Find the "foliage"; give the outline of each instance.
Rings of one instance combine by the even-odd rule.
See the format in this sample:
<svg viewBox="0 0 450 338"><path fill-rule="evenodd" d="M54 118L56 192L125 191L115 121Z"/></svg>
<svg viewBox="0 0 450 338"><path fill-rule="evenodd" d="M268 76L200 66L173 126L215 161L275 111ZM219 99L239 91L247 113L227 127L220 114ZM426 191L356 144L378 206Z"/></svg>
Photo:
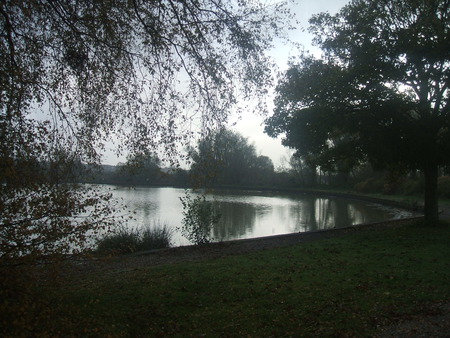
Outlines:
<svg viewBox="0 0 450 338"><path fill-rule="evenodd" d="M42 184L33 188L28 186L11 189L3 189L2 202L2 225L0 229L0 264L16 264L38 259L54 257L58 255L78 253L89 247L90 240L102 232L108 231L110 227L121 222L120 210L121 206L112 200L110 193L105 193L99 188L68 184L53 185Z"/></svg>
<svg viewBox="0 0 450 338"><path fill-rule="evenodd" d="M183 236L187 238L191 242L196 245L208 243L211 241L211 234L212 228L219 220L221 216L217 211L213 203L209 201L206 201L206 197L203 195L199 195L194 198L193 199L187 191L185 196L180 198L183 208L183 216L182 225L180 229Z"/></svg>
<svg viewBox="0 0 450 338"><path fill-rule="evenodd" d="M298 184L305 186L313 186L317 183L317 179L316 166L309 161L308 161L307 157L299 157L294 155L290 159L289 163L291 167L291 172L295 179Z"/></svg>
<svg viewBox="0 0 450 338"><path fill-rule="evenodd" d="M406 171L398 167L396 172L392 167L390 170L374 171L370 165L366 164L355 168L352 172L352 181L355 191L359 193L393 194L408 196L415 195L423 195L424 185L423 175L418 170Z"/></svg>
<svg viewBox="0 0 450 338"><path fill-rule="evenodd" d="M163 147L169 156L175 151L177 142L190 134L181 128L193 118L189 113L202 114L204 128L222 124L240 94L244 97L263 96L270 81L270 65L264 51L271 47L272 38L283 34L287 12L284 4L269 6L256 2L230 4L225 1L141 1L115 2L39 1L2 1L1 9L3 33L1 37L1 84L1 114L2 138L10 143L7 148L30 145L38 138L37 130L41 129L45 142L57 135L73 149L78 148L85 161L98 160L98 149L114 132L125 141L121 145L134 153ZM41 108L42 118L31 115L36 108ZM187 85L178 86L180 76Z"/></svg>
<svg viewBox="0 0 450 338"><path fill-rule="evenodd" d="M381 178L369 178L365 180L356 184L354 188L357 193L380 193L383 189L383 182Z"/></svg>
<svg viewBox="0 0 450 338"><path fill-rule="evenodd" d="M116 230L97 241L95 252L102 255L123 254L170 247L171 239L174 232L166 225L155 225L152 227L148 225L141 228L131 229L124 226L120 227Z"/></svg>
<svg viewBox="0 0 450 338"><path fill-rule="evenodd" d="M378 336L381 327L417 316L422 319L431 314L431 305L441 302L448 304L450 297L449 287L450 227L432 227L427 229L414 225L370 230L353 231L345 237L322 240L279 249L194 262L128 270L118 274L87 273L75 276L62 284L40 289L39 294L47 298L54 310L51 317L44 318L34 332L37 336L46 331L48 335L77 336L81 334L99 336L176 336L184 334L214 336Z"/></svg>
<svg viewBox="0 0 450 338"><path fill-rule="evenodd" d="M208 135L199 141L197 149L191 149L191 157L193 161L191 168L191 172L195 186L228 185L265 185L270 183L274 172L274 167L272 161L266 156L257 156L254 145L248 143L248 139L236 132L226 129L222 129L214 133Z"/></svg>
<svg viewBox="0 0 450 338"><path fill-rule="evenodd" d="M447 0L404 0L395 2L368 0L354 0L333 17L327 13L318 14L311 19L311 32L315 34L315 40L325 54L321 60L305 54L292 62L277 86L274 115L267 120L266 132L273 136L284 134L284 144L296 149L299 156L307 156L322 168L344 171L368 160L377 168L402 166L407 168L423 170L425 178L425 215L431 221L436 221L438 209L436 187L438 166L450 164L450 110L449 93L450 55L445 47L449 45L450 20Z"/></svg>
<svg viewBox="0 0 450 338"><path fill-rule="evenodd" d="M443 176L438 179L438 188L439 196L442 198L450 199L450 176Z"/></svg>
<svg viewBox="0 0 450 338"><path fill-rule="evenodd" d="M400 185L398 191L399 194L408 195L423 195L424 188L423 179L421 178L408 178L408 177L401 180Z"/></svg>
<svg viewBox="0 0 450 338"><path fill-rule="evenodd" d="M105 198L86 188L71 192L52 176L62 177L78 164L98 165L107 142L115 142L119 153L129 151L132 155L162 151L172 163L179 159L178 145L193 135L190 125L200 123L205 131L222 124L239 98L264 97L271 80L271 66L265 53L274 37L282 35L288 13L283 4L265 6L259 2L231 2L221 0L141 1L7 0L0 3L0 47L0 220L2 255L15 256L30 252L22 245L37 245L37 250L46 253L60 246L46 240L61 240L63 234L70 235L74 245L81 243L89 226L101 225L101 218L108 218L108 207L102 207ZM71 223L72 218L93 211L84 221ZM69 175L64 177L63 183L77 181L76 177ZM48 230L58 236L39 233ZM15 245L17 254L10 253Z"/></svg>
<svg viewBox="0 0 450 338"><path fill-rule="evenodd" d="M145 154L141 153L133 156L129 156L126 163L117 167L116 169L114 177L118 182L122 184L135 185L146 185L151 184L157 182L159 177L161 176L160 163L161 162L157 156L153 154Z"/></svg>
<svg viewBox="0 0 450 338"><path fill-rule="evenodd" d="M135 252L138 245L139 239L139 235L136 230L131 230L125 227L122 227L117 230L103 238L98 240L96 245L97 247L96 252L100 254L121 254Z"/></svg>
<svg viewBox="0 0 450 338"><path fill-rule="evenodd" d="M138 246L138 251L142 251L154 249L167 248L171 246L172 239L173 233L173 229L169 227L165 224L157 226L153 226L153 228L148 227L148 226L144 228L141 232L141 240Z"/></svg>

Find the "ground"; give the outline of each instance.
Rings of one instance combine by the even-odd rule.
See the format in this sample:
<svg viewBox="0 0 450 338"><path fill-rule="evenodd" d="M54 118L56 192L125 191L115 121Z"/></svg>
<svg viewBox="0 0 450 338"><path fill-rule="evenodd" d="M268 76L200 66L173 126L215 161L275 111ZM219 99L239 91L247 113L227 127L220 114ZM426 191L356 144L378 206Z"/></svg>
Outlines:
<svg viewBox="0 0 450 338"><path fill-rule="evenodd" d="M76 278L81 278L88 273L114 274L150 266L181 263L188 261L197 261L215 259L232 255L238 255L256 251L265 250L317 240L342 236L362 229L401 226L410 221L409 219L365 225L361 225L340 229L325 230L307 233L299 233L252 239L239 240L195 246L189 246L143 252L119 257L112 257L72 261L68 270ZM400 318L396 324L380 328L377 337L450 337L450 303L440 303L431 305L422 311L421 315L404 318Z"/></svg>
<svg viewBox="0 0 450 338"><path fill-rule="evenodd" d="M296 233L264 237L229 241L199 245L186 246L155 250L120 256L74 261L78 273L86 271L108 273L116 273L143 267L167 264L173 264L188 261L194 261L215 259L232 255L238 255L258 251L272 249L317 240L342 236L362 229L400 226L407 222L411 222L410 218L393 222L389 221L365 225L358 225L345 228L333 229L302 233Z"/></svg>

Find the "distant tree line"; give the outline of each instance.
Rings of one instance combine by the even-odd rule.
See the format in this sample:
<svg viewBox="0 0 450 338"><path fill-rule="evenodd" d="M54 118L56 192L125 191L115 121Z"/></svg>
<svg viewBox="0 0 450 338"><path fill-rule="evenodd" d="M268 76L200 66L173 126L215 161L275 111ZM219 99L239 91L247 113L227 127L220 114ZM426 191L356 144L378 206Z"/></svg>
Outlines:
<svg viewBox="0 0 450 338"><path fill-rule="evenodd" d="M149 153L142 153L129 157L126 162L113 166L104 165L97 170L93 169L83 181L93 183L116 184L133 186L140 185L156 185L192 187L237 186L272 186L275 182L275 176L274 165L269 157L257 154L255 146L249 143L248 139L236 132L225 129L210 134L199 141L197 147L188 149L191 162L191 169L171 168L163 168L157 155Z"/></svg>
<svg viewBox="0 0 450 338"><path fill-rule="evenodd" d="M409 170L399 166L381 170L375 170L370 163L363 163L353 167L349 170L325 169L305 161L305 159L295 155L290 158L289 167L277 173L279 185L311 189L315 188L324 189L344 189L358 193L369 193L389 195L396 194L410 196L419 196L424 193L425 185L425 179L423 173L419 170ZM450 167L440 167L438 177L438 189L437 194L439 198L450 198Z"/></svg>
<svg viewBox="0 0 450 338"><path fill-rule="evenodd" d="M180 168L173 169L171 168L162 168L160 159L155 154L139 154L128 159L126 163L120 163L116 165L105 165L89 170L87 175L84 175L83 182L89 183L110 184L129 186L180 186L185 187L189 185L188 171Z"/></svg>
<svg viewBox="0 0 450 338"><path fill-rule="evenodd" d="M364 193L416 195L423 194L425 185L424 174L419 170L408 170L401 166L392 166L384 170L374 170L370 162L348 165L347 161L341 161L334 167L318 166L313 156L300 156L296 153L289 160L288 165L275 171L272 160L266 156L257 154L255 146L246 138L237 132L226 129L222 129L199 140L197 147L188 148L191 165L189 169L175 168L164 168L157 154L143 153L129 157L125 163L120 163L116 166L104 165L99 169L84 170L89 173L83 180L84 182L133 186L170 186L204 188L219 187L301 189L324 189L335 188ZM441 167L439 171L438 194L439 198L450 198L450 167ZM78 170L83 167L79 163Z"/></svg>

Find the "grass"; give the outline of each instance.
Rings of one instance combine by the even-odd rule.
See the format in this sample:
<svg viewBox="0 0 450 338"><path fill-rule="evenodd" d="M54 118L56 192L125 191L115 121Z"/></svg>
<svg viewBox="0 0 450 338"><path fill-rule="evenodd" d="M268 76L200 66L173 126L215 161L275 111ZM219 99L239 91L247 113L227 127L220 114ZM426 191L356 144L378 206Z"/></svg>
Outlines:
<svg viewBox="0 0 450 338"><path fill-rule="evenodd" d="M378 327L399 319L422 313L428 305L438 301L450 301L450 226L429 227L416 224L403 227L372 230L362 230L341 238L321 240L285 248L212 260L146 268L111 275L91 274L77 281L73 280L40 288L40 295L46 307L45 317L36 324L37 334L57 335L128 336L253 336L357 336L374 334Z"/></svg>
<svg viewBox="0 0 450 338"><path fill-rule="evenodd" d="M131 229L123 227L99 240L98 240L95 252L101 255L122 254L170 247L173 231L166 225L155 225L152 227L148 225L141 228Z"/></svg>

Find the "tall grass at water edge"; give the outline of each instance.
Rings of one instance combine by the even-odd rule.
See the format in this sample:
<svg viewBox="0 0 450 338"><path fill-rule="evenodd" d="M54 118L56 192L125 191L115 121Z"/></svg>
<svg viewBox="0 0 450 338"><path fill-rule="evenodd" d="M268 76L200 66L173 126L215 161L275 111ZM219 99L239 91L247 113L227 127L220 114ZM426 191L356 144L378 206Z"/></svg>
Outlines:
<svg viewBox="0 0 450 338"><path fill-rule="evenodd" d="M173 229L166 224L153 223L153 226L148 225L138 228L132 228L122 227L110 234L98 240L96 244L96 253L101 255L118 254L122 254L171 247L171 245L173 234Z"/></svg>

